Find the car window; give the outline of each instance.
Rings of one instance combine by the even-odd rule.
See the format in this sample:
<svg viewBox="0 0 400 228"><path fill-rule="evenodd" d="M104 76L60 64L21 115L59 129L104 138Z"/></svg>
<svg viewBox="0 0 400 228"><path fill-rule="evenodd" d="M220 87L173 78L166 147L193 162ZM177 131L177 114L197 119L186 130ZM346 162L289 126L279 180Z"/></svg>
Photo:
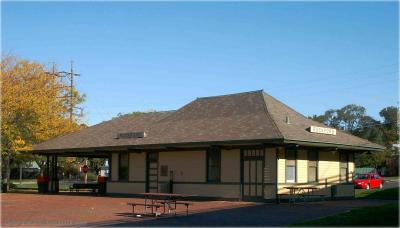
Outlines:
<svg viewBox="0 0 400 228"><path fill-rule="evenodd" d="M356 175L355 179L368 179L368 175L359 174L357 175Z"/></svg>
<svg viewBox="0 0 400 228"><path fill-rule="evenodd" d="M375 179L379 179L381 177L379 175L375 175Z"/></svg>

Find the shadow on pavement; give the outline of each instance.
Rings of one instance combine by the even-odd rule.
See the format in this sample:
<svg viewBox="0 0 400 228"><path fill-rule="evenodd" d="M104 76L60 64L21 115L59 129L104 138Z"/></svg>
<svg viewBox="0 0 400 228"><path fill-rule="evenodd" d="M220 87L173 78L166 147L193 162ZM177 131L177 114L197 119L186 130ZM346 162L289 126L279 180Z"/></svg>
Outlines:
<svg viewBox="0 0 400 228"><path fill-rule="evenodd" d="M213 211L193 212L187 216L183 214L176 216L138 218L129 213L119 213L118 216L121 216L121 220L103 222L86 224L88 226L283 226L299 222L340 213L359 207L377 205L387 203L387 201L349 200L344 201L332 201L305 203L292 205L286 204L275 204L269 203L251 206L245 206L238 208L226 208Z"/></svg>

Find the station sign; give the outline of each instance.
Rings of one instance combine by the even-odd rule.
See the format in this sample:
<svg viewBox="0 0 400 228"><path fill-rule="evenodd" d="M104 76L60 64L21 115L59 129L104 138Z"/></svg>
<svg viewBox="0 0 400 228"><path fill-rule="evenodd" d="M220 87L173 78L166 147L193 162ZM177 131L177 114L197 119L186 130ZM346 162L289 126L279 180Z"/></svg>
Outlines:
<svg viewBox="0 0 400 228"><path fill-rule="evenodd" d="M330 135L336 135L336 129L323 127L314 126L310 126L310 132L313 133L323 134Z"/></svg>

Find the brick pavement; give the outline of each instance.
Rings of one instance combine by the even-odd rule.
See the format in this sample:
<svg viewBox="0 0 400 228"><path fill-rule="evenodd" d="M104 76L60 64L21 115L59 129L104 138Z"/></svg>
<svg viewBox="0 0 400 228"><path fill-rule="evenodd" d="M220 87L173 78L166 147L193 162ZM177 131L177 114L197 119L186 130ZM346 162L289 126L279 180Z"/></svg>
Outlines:
<svg viewBox="0 0 400 228"><path fill-rule="evenodd" d="M33 193L7 193L1 195L2 218L0 223L4 226L61 226L80 225L85 226L90 224L95 225L106 225L108 224L132 222L155 219L151 217L145 217L139 218L131 216L131 207L125 204L128 202L143 202L143 199L138 198L116 197L101 197L87 194L73 193L54 195L44 195ZM217 201L203 201L199 202L195 202L189 208L189 213L195 213L254 205L256 203ZM186 215L186 207L183 205L177 205L177 215ZM139 211L144 207L138 207Z"/></svg>
<svg viewBox="0 0 400 228"><path fill-rule="evenodd" d="M185 216L186 210L183 205L178 206L178 217L162 217L158 218L150 217L137 218L132 216L130 207L125 204L129 202L143 202L144 199L120 197L97 197L92 195L73 193L54 195L41 195L34 193L27 194L19 193L7 193L1 195L2 216L1 221L2 226L119 226L283 226L298 222L343 212L360 207L385 204L398 201L366 200L355 200L329 201L306 203L293 205L285 204L238 202L216 201L195 201L190 208L190 216Z"/></svg>

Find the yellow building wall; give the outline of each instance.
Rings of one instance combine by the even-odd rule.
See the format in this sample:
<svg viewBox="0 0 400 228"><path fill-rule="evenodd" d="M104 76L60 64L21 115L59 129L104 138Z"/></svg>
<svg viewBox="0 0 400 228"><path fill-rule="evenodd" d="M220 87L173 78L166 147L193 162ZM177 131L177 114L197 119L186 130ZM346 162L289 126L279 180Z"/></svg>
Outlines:
<svg viewBox="0 0 400 228"><path fill-rule="evenodd" d="M111 171L111 180L114 181L118 181L119 173L118 174L119 170L118 171L119 163L119 153L112 153L111 158L111 163L112 161L111 168L112 166Z"/></svg>
<svg viewBox="0 0 400 228"><path fill-rule="evenodd" d="M339 175L340 171L339 160L339 152L335 151L319 151L318 174L319 184L312 183L308 183L308 168L307 151L299 149L297 156L297 183L292 184L290 183L285 184L285 162L283 150L280 151L279 156L281 158L278 162L278 179L279 183L278 188L278 194L284 194L290 192L284 187L297 186L304 186L317 187L318 189L314 191L314 194L323 195L327 197L331 196L331 186L333 185L336 187L337 197L354 197L354 189L353 185L349 184L339 184ZM351 157L349 160L349 173L354 171L354 162Z"/></svg>
<svg viewBox="0 0 400 228"><path fill-rule="evenodd" d="M349 181L352 181L352 178L354 174L355 169L354 158L354 153L350 153L349 158L349 165L348 163L349 171Z"/></svg>
<svg viewBox="0 0 400 228"><path fill-rule="evenodd" d="M285 153L284 148L280 147L279 149L278 156L278 166L277 170L278 174L278 183L285 183L285 166L286 162L285 157Z"/></svg>
<svg viewBox="0 0 400 228"><path fill-rule="evenodd" d="M307 183L308 181L308 165L307 154L307 150L298 150L297 153L297 162L296 171L297 179L297 183Z"/></svg>
<svg viewBox="0 0 400 228"><path fill-rule="evenodd" d="M162 165L168 165L168 176L159 176L160 187L160 191L165 191L161 185L169 181L169 171L174 170L174 192L178 193L205 196L233 198L239 198L241 194L240 179L240 149L221 150L221 184L214 184L206 183L206 151L191 151L159 152L159 170ZM297 183L294 185L313 186L320 188L316 193L330 196L331 192L330 185L334 184L338 186L337 191L337 196L354 196L354 191L351 191L353 185L337 185L339 180L339 152L323 151L319 152L318 174L319 180L319 185L311 184L307 184L308 176L307 150L299 150L297 156ZM112 156L111 182L108 182L107 190L111 193L140 193L145 191L146 170L146 153L130 153L129 158L129 183L118 182L118 153L113 153ZM265 155L264 180L264 199L274 199L276 196L277 180L278 182L278 193L284 193L289 191L283 188L295 184L285 184L285 157L284 148L280 147L278 153L278 162L276 159L276 148L265 148ZM349 173L354 172L354 159L350 155L349 164ZM325 178L328 182L325 186ZM189 182L198 182L192 184Z"/></svg>
<svg viewBox="0 0 400 228"><path fill-rule="evenodd" d="M110 193L115 193L134 194L141 193L145 192L145 183L140 183L120 182L107 182L107 192Z"/></svg>
<svg viewBox="0 0 400 228"><path fill-rule="evenodd" d="M159 152L159 168L163 165L168 165L168 176L161 176L161 173L159 169L159 181L169 181L169 173L172 169L173 173L173 180L176 182L205 182L206 178L206 172L205 168L206 164L206 151L181 151L177 152Z"/></svg>
<svg viewBox="0 0 400 228"><path fill-rule="evenodd" d="M232 185L210 184L174 184L174 193L183 194L189 194L201 196L217 197L230 198L239 198L240 196L240 185Z"/></svg>
<svg viewBox="0 0 400 228"><path fill-rule="evenodd" d="M319 153L318 174L319 179L319 183L325 183L325 182L329 184L334 183L338 183L339 181L340 168L339 163L339 152L335 151L320 151Z"/></svg>
<svg viewBox="0 0 400 228"><path fill-rule="evenodd" d="M221 182L240 182L240 149L235 149L231 150L222 150L221 153Z"/></svg>
<svg viewBox="0 0 400 228"><path fill-rule="evenodd" d="M130 153L129 172L129 180L132 181L145 181L146 179L146 175L145 177L146 171L146 153L144 152L140 152L142 153Z"/></svg>

